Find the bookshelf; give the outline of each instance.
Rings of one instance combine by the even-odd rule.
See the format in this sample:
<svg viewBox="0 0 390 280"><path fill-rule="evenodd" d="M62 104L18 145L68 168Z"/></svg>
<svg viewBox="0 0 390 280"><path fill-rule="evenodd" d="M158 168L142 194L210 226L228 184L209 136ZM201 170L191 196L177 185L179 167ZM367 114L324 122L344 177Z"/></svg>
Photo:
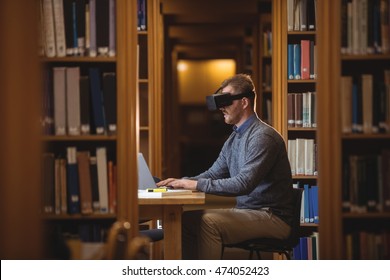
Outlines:
<svg viewBox="0 0 390 280"><path fill-rule="evenodd" d="M45 92L53 104L59 100L57 95L58 77L54 80L54 69L65 69L65 75L69 69L78 69L80 77L87 77L87 85L91 89L82 93L81 80L78 76L73 82L65 79L66 85L65 90L66 100L70 100L67 89L72 88L74 92L80 91L80 96L86 94L92 100L93 87L103 94L103 109L114 108L111 112L105 110L104 115L106 122L103 131L98 130L99 125L95 114L97 107L90 103L83 103L76 108L77 103L67 103L65 107L65 123L69 124L69 117L87 112L89 118L90 132L77 131L73 136L67 126L64 132L56 132L52 125L56 126L55 114L61 111L55 106L44 111L53 114L44 116L43 120L52 119L53 123L43 121L43 133L41 139L44 149L44 154L52 154L52 162L59 158L65 159L66 164L62 178L67 178L63 184L67 198L73 198L67 202L63 201L62 205L66 205L68 209L52 207L43 208L43 217L47 225L53 226L58 230L83 241L105 243L107 230L115 220L124 220L133 225L138 225L138 208L133 206L137 204L137 188L131 186L137 186L137 168L136 164L137 152L137 104L138 98L135 93L138 86L136 65L137 57L137 28L135 18L137 7L135 2L122 0L109 1L104 0L80 1L83 11L80 15L83 19L88 18L86 11L90 12L89 17L92 18L89 4L96 3L96 15L98 19L99 5L109 5L114 4L113 11L115 27L115 53L106 54L102 52L94 56L92 51L86 50L83 54L60 57L56 56L48 58L44 55L41 59L41 63L48 78L44 81ZM75 178L69 177L70 172L68 147L75 147L76 153L83 151L89 152L90 156L88 160L96 156L98 168L97 174L100 208L93 207L86 211L82 211L86 195L83 196L81 187L72 197L67 193L71 179L75 179L76 185L81 183L78 178L86 178L89 170L78 170L79 164L77 157L74 163L76 169ZM108 96L104 90L109 87L105 82L105 73L113 73L114 90L110 89ZM69 201L79 204L80 209L69 213ZM129 238L138 235L138 226L133 226L129 232ZM50 180L50 189L55 185L55 171L51 165L52 172ZM99 163L100 151L104 151L107 162ZM91 69L98 69L96 77L100 78L100 82L92 79L93 75ZM71 15L64 11L64 21ZM96 35L103 33L103 29L96 29ZM63 0L64 7L72 1ZM108 184L106 188L101 189L102 182ZM85 111L88 106L84 104L90 104L90 112ZM110 116L115 120L110 127ZM46 105L51 102L43 102L43 106L46 110ZM88 235L88 239L82 239L83 235ZM111 105L105 102L111 99ZM44 190L44 202L47 194ZM53 190L50 199L55 196ZM55 105L65 105L60 102ZM93 181L93 175L88 179ZM103 173L106 177L100 178ZM90 235L95 236L89 240ZM106 197L105 202L101 197ZM108 19L110 14L105 15Z"/></svg>
<svg viewBox="0 0 390 280"><path fill-rule="evenodd" d="M138 68L138 95L139 117L139 151L142 152L154 176L161 177L162 169L162 137L161 133L162 113L161 107L162 97L162 82L161 78L162 72L162 62L163 30L162 17L160 11L160 1L156 0L140 0L138 7L142 9L146 17L144 25L138 24L139 70Z"/></svg>
<svg viewBox="0 0 390 280"><path fill-rule="evenodd" d="M287 146L292 172L294 185L298 187L307 188L306 194L318 187L318 172L316 162L317 130L315 101L316 97L317 83L315 66L316 62L315 54L316 52L318 24L309 16L310 4L314 5L314 1L306 1L274 0L272 4L272 82L272 124L283 136ZM318 221L308 217L305 212L305 216L301 221L302 237L312 238L313 232L318 232ZM308 206L305 201L304 212ZM306 17L300 15L306 13Z"/></svg>
<svg viewBox="0 0 390 280"><path fill-rule="evenodd" d="M261 13L259 17L259 60L260 66L258 75L260 80L258 90L258 97L260 101L260 106L259 110L261 119L268 123L272 125L272 18L271 13Z"/></svg>
<svg viewBox="0 0 390 280"><path fill-rule="evenodd" d="M332 1L327 5L319 3L319 8L322 12L319 18L319 25L328 27L318 32L319 52L324 55L319 59L319 78L318 83L319 103L324 105L318 112L318 117L319 128L318 135L320 146L319 155L321 170L319 177L319 184L327 188L321 188L320 207L322 220L320 228L322 257L328 259L388 259L388 249L384 244L389 239L389 212L386 208L386 193L389 189L386 176L390 171L383 167L387 157L382 153L389 149L390 144L389 130L379 128L379 133L375 128L378 124L375 114L377 111L374 100L363 101L373 103L373 110L367 112L362 104L361 118L349 118L349 129L344 117L351 106L341 98L350 91L344 85L344 77L351 76L353 82L362 93L361 99L370 94L363 86L362 75L373 75L373 96L381 93L385 88L388 96L390 89L385 77L389 67L390 58L388 50L384 51L383 45L379 44L382 48L382 52L371 54L369 49L371 44L369 39L356 45L345 44L343 31L346 1ZM377 164L371 165L378 171L364 184L362 177L356 180L358 188L357 197L364 198L356 201L351 187L355 177L353 156L357 157L362 164L359 170L361 174L370 174L367 162L368 158L373 156ZM353 1L357 6L357 11L373 11L375 5L388 5L388 1ZM363 28L359 32L355 31L349 34L353 38L358 34L367 34L367 29ZM365 184L369 188L365 191L375 191L373 197L371 193L362 196L361 192ZM386 14L388 23L388 13L378 13L381 17ZM376 246L369 242L376 238ZM362 47L358 52L353 48L357 46ZM371 26L367 16L366 26ZM389 120L387 115L384 119L385 123ZM375 250L379 245L383 250ZM345 51L346 46L352 50ZM378 84L386 85L378 88ZM366 119L366 124L360 123ZM383 169L377 167L381 164Z"/></svg>

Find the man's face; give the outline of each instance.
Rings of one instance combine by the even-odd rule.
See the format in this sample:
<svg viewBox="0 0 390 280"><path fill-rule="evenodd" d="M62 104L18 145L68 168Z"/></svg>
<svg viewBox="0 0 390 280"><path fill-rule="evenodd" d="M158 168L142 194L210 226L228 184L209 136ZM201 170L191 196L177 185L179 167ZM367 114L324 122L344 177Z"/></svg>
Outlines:
<svg viewBox="0 0 390 280"><path fill-rule="evenodd" d="M233 100L233 102L231 105L220 108L223 114L225 123L235 125L237 125L240 121L243 115L243 112L242 99L238 99L240 100ZM233 88L229 85L225 87L222 90L223 93L233 93Z"/></svg>

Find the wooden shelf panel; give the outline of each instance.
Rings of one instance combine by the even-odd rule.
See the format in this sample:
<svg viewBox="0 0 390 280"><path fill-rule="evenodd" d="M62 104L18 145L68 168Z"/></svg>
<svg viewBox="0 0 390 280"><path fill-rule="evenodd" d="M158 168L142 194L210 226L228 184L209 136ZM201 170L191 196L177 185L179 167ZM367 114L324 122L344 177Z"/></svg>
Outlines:
<svg viewBox="0 0 390 280"><path fill-rule="evenodd" d="M61 136L51 135L53 136L42 136L42 141L50 142L59 141L116 141L118 136L114 135L89 135L71 136L67 135Z"/></svg>
<svg viewBox="0 0 390 280"><path fill-rule="evenodd" d="M291 84L302 83L313 83L313 84L317 83L317 79L300 79L298 80L287 80L287 82Z"/></svg>
<svg viewBox="0 0 390 280"><path fill-rule="evenodd" d="M343 218L348 219L390 219L390 212L370 212L368 213L344 213L342 214Z"/></svg>
<svg viewBox="0 0 390 280"><path fill-rule="evenodd" d="M360 140L365 139L369 140L376 139L390 139L390 135L388 132L387 134L383 133L373 133L369 134L359 133L352 133L348 134L343 134L342 137L343 140L351 140L358 139Z"/></svg>
<svg viewBox="0 0 390 280"><path fill-rule="evenodd" d="M316 132L317 130L317 128L311 128L295 127L290 127L289 126L288 131L303 131L308 132L306 131Z"/></svg>
<svg viewBox="0 0 390 280"><path fill-rule="evenodd" d="M116 61L116 57L96 56L98 57L80 56L72 56L74 57L68 56L70 57L55 57L51 58L45 57L42 58L42 62L48 63L53 62L59 62L64 63L68 62L87 63L99 62L102 63L115 63Z"/></svg>
<svg viewBox="0 0 390 280"><path fill-rule="evenodd" d="M315 175L295 175L291 177L295 180L316 180L319 178Z"/></svg>
<svg viewBox="0 0 390 280"><path fill-rule="evenodd" d="M362 54L354 55L346 54L342 54L341 56L341 60L344 61L357 60L355 61L370 60L390 60L390 54Z"/></svg>
<svg viewBox="0 0 390 280"><path fill-rule="evenodd" d="M316 31L289 31L288 30L287 35L295 35L299 36L306 35L316 35Z"/></svg>
<svg viewBox="0 0 390 280"><path fill-rule="evenodd" d="M56 214L48 215L46 214L42 216L44 220L91 220L110 219L116 219L116 214L95 214L87 215L77 214L73 215L65 214Z"/></svg>

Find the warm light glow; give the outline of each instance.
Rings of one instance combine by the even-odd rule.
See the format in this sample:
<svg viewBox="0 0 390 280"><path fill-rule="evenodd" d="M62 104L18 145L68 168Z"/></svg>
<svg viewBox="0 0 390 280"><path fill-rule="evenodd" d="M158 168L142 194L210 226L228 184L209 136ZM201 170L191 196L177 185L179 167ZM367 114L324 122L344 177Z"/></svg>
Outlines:
<svg viewBox="0 0 390 280"><path fill-rule="evenodd" d="M179 61L177 65L177 69L179 72L183 72L187 70L188 69L188 65L187 63L183 61Z"/></svg>
<svg viewBox="0 0 390 280"><path fill-rule="evenodd" d="M208 60L179 60L177 64L178 74L178 82L179 102L183 104L205 104L205 96L214 93L215 91L220 85L223 80L234 75L236 70L236 65L234 59L212 59Z"/></svg>

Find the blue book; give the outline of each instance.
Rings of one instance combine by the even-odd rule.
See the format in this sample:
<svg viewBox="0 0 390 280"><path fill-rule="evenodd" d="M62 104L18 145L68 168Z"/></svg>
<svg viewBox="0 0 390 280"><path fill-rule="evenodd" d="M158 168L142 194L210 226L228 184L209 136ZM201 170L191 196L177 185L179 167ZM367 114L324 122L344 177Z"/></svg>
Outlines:
<svg viewBox="0 0 390 280"><path fill-rule="evenodd" d="M293 58L294 56L293 63L293 71L294 79L298 80L301 79L301 48L300 44L294 44L294 53Z"/></svg>
<svg viewBox="0 0 390 280"><path fill-rule="evenodd" d="M311 189L310 193L311 192L313 208L314 223L318 224L319 222L318 198L318 186L312 186Z"/></svg>
<svg viewBox="0 0 390 280"><path fill-rule="evenodd" d="M296 260L301 260L300 244L298 243L293 249L293 259Z"/></svg>
<svg viewBox="0 0 390 280"><path fill-rule="evenodd" d="M313 194L313 190L311 186L309 189L309 221L310 223L314 223L314 205Z"/></svg>
<svg viewBox="0 0 390 280"><path fill-rule="evenodd" d="M310 221L310 215L309 211L310 207L309 190L309 186L308 184L304 184L304 193L303 191L304 197L304 221L305 223L309 223Z"/></svg>
<svg viewBox="0 0 390 280"><path fill-rule="evenodd" d="M292 44L288 44L288 79L290 80L294 79L293 62L294 64L294 45Z"/></svg>
<svg viewBox="0 0 390 280"><path fill-rule="evenodd" d="M90 85L92 102L93 121L95 128L96 134L105 134L106 129L105 120L103 97L101 86L101 79L100 72L98 68L89 68Z"/></svg>
<svg viewBox="0 0 390 280"><path fill-rule="evenodd" d="M77 25L77 17L76 2L73 2L72 5L72 15L73 23L72 21L73 35L73 48L74 54L78 55L78 42Z"/></svg>
<svg viewBox="0 0 390 280"><path fill-rule="evenodd" d="M79 187L78 168L76 156L77 151L75 147L68 147L67 150L67 188L67 198L68 214L76 214L80 213L80 192Z"/></svg>
<svg viewBox="0 0 390 280"><path fill-rule="evenodd" d="M307 237L301 237L300 240L299 244L300 246L301 260L308 260L308 252Z"/></svg>

